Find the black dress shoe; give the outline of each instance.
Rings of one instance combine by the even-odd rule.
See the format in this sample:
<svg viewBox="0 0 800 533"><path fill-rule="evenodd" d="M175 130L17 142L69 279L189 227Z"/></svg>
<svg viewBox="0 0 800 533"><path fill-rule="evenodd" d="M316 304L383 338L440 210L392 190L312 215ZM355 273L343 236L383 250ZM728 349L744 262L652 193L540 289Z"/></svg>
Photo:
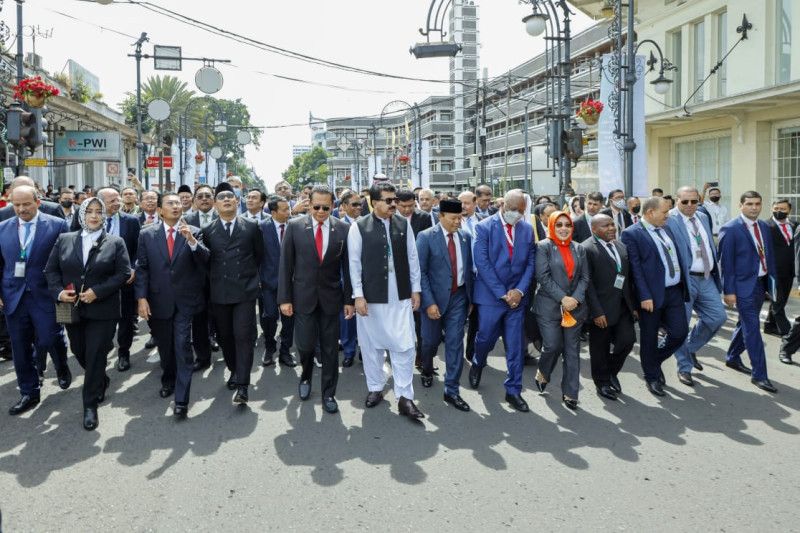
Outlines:
<svg viewBox="0 0 800 533"><path fill-rule="evenodd" d="M311 387L310 381L306 380L299 381L298 389L298 393L300 400L305 401L310 397Z"/></svg>
<svg viewBox="0 0 800 533"><path fill-rule="evenodd" d="M263 354L261 362L262 366L267 367L272 366L275 364L274 357L274 353L266 352Z"/></svg>
<svg viewBox="0 0 800 533"><path fill-rule="evenodd" d="M173 412L174 418L178 420L182 420L187 418L188 410L188 406L184 404L176 403L174 407L174 411Z"/></svg>
<svg viewBox="0 0 800 533"><path fill-rule="evenodd" d="M231 375L227 382L227 388L230 390L235 390L237 387L235 376Z"/></svg>
<svg viewBox="0 0 800 533"><path fill-rule="evenodd" d="M727 367L748 375L751 375L752 372L751 369L739 361L726 361L725 365Z"/></svg>
<svg viewBox="0 0 800 533"><path fill-rule="evenodd" d="M523 412L529 412L529 406L521 396L522 395L513 395L506 392L505 399L512 407L518 411Z"/></svg>
<svg viewBox="0 0 800 533"><path fill-rule="evenodd" d="M605 384L597 387L597 394L607 399L615 401L618 399L617 394L613 388L609 385Z"/></svg>
<svg viewBox="0 0 800 533"><path fill-rule="evenodd" d="M167 398L173 394L174 392L174 387L166 386L162 386L159 392L159 396L162 398Z"/></svg>
<svg viewBox="0 0 800 533"><path fill-rule="evenodd" d="M764 334L769 335L780 337L782 336L780 332L774 327L764 327L764 331L763 329Z"/></svg>
<svg viewBox="0 0 800 533"><path fill-rule="evenodd" d="M367 396L365 402L366 407L369 408L375 407L377 405L383 400L383 393L380 391L370 391Z"/></svg>
<svg viewBox="0 0 800 533"><path fill-rule="evenodd" d="M569 398L566 396L562 396L562 401L565 405L569 409L574 411L578 409L578 400L576 399Z"/></svg>
<svg viewBox="0 0 800 533"><path fill-rule="evenodd" d="M327 413L332 414L338 412L338 404L333 396L328 398L324 398L322 404L323 408Z"/></svg>
<svg viewBox="0 0 800 533"><path fill-rule="evenodd" d="M699 361L696 354L692 353L693 354L690 354L694 369L698 371L703 371L704 367L703 366Z"/></svg>
<svg viewBox="0 0 800 533"><path fill-rule="evenodd" d="M1 345L3 346L0 346L0 360L11 360L12 358L12 352L10 346L5 345Z"/></svg>
<svg viewBox="0 0 800 533"><path fill-rule="evenodd" d="M145 347L147 350L151 350L156 347L156 341L152 335L151 336L147 342L145 343Z"/></svg>
<svg viewBox="0 0 800 533"><path fill-rule="evenodd" d="M130 363L129 356L119 355L117 360L116 367L119 372L124 372L129 370L131 366Z"/></svg>
<svg viewBox="0 0 800 533"><path fill-rule="evenodd" d="M465 412L471 411L469 406L458 394L452 395L444 394L443 398L445 402L450 404L454 406L458 410Z"/></svg>
<svg viewBox="0 0 800 533"><path fill-rule="evenodd" d="M666 385L666 380L663 370L659 369L659 375L658 380L661 384L662 386L665 385Z"/></svg>
<svg viewBox="0 0 800 533"><path fill-rule="evenodd" d="M773 386L769 379L760 380L752 379L751 378L751 382L757 387L762 390L772 393L778 393L777 388Z"/></svg>
<svg viewBox="0 0 800 533"><path fill-rule="evenodd" d="M793 365L792 356L785 353L780 353L779 355L779 359L782 363L791 365L792 363Z"/></svg>
<svg viewBox="0 0 800 533"><path fill-rule="evenodd" d="M474 389L478 388L480 384L483 369L474 364L470 368L469 375L468 377L470 386Z"/></svg>
<svg viewBox="0 0 800 533"><path fill-rule="evenodd" d="M39 386L40 388L43 386L44 382L44 376L43 372L39 372L38 377Z"/></svg>
<svg viewBox="0 0 800 533"><path fill-rule="evenodd" d="M692 377L690 373L686 372L679 372L677 373L679 381L683 384L687 386L692 387L694 386L694 382Z"/></svg>
<svg viewBox="0 0 800 533"><path fill-rule="evenodd" d="M432 386L433 382L433 376L428 376L424 374L420 376L421 380L421 383L423 387L429 388Z"/></svg>
<svg viewBox="0 0 800 533"><path fill-rule="evenodd" d="M22 395L16 404L13 405L9 410L9 415L18 415L23 413L33 408L40 403L40 396Z"/></svg>
<svg viewBox="0 0 800 533"><path fill-rule="evenodd" d="M648 381L646 385L649 392L656 396L662 397L665 396L665 393L661 382L657 380L653 381Z"/></svg>
<svg viewBox="0 0 800 533"><path fill-rule="evenodd" d="M279 354L279 361L280 365L288 367L293 368L297 366L297 364L294 360L291 354ZM319 366L321 366L321 362L320 364Z"/></svg>
<svg viewBox="0 0 800 533"><path fill-rule="evenodd" d="M106 374L104 381L104 386L101 393L100 394L97 399L98 404L100 404L104 402L106 396L107 390L110 384L110 378Z"/></svg>
<svg viewBox="0 0 800 533"><path fill-rule="evenodd" d="M233 403L238 404L243 404L241 405L247 404L248 400L248 386L239 386L233 398Z"/></svg>
<svg viewBox="0 0 800 533"><path fill-rule="evenodd" d="M212 352L217 352L220 350L220 346L215 338L211 338L210 341L210 348Z"/></svg>
<svg viewBox="0 0 800 533"><path fill-rule="evenodd" d="M613 374L610 378L610 385L613 390L618 394L622 394L622 389L621 384L619 381L618 377L614 375Z"/></svg>
<svg viewBox="0 0 800 533"><path fill-rule="evenodd" d="M65 390L69 388L71 384L72 380L72 375L70 369L67 367L65 370L57 375L57 379L59 387L63 390Z"/></svg>
<svg viewBox="0 0 800 533"><path fill-rule="evenodd" d="M414 419L422 419L426 417L416 406L412 400L402 397L398 400L398 411L400 415L405 416Z"/></svg>
<svg viewBox="0 0 800 533"><path fill-rule="evenodd" d="M342 366L346 368L348 368L352 366L354 361L354 356L350 357L345 357L342 362Z"/></svg>
<svg viewBox="0 0 800 533"><path fill-rule="evenodd" d="M83 428L88 431L93 431L98 427L99 423L97 411L97 408L88 407L84 409Z"/></svg>
<svg viewBox="0 0 800 533"><path fill-rule="evenodd" d="M526 354L524 358L523 365L526 366L537 366L539 361L540 360L536 357L530 354Z"/></svg>
<svg viewBox="0 0 800 533"><path fill-rule="evenodd" d="M192 369L193 372L201 372L211 367L211 365L210 361L208 362L195 361L193 364Z"/></svg>

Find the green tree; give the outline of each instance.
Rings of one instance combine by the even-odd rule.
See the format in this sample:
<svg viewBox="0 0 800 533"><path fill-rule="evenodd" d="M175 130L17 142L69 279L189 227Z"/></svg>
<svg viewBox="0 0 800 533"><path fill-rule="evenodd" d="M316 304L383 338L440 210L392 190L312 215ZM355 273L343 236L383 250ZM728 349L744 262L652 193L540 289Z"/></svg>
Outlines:
<svg viewBox="0 0 800 533"><path fill-rule="evenodd" d="M295 157L291 166L281 174L283 178L294 186L301 186L311 183L327 183L329 170L327 164L328 153L321 146L314 146L311 151L305 153Z"/></svg>
<svg viewBox="0 0 800 533"><path fill-rule="evenodd" d="M143 107L155 99L163 99L169 103L171 111L170 117L162 125L162 132L177 134L179 119L185 111L187 106L195 97L195 92L189 88L187 83L180 80L175 76L150 76L142 86L142 101ZM136 127L136 94L128 91L125 98L118 106L125 117L125 123L132 127ZM197 104L193 104L189 127L189 137L199 138L202 133L202 107ZM143 117L142 126L143 132L148 133L155 130L156 123L147 116L146 109L142 109Z"/></svg>

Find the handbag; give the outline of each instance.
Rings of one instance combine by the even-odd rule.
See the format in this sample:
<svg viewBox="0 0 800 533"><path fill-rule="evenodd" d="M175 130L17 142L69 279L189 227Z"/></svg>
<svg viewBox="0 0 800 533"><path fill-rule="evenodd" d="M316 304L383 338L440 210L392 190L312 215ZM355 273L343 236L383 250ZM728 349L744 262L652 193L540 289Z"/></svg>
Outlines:
<svg viewBox="0 0 800 533"><path fill-rule="evenodd" d="M56 302L55 306L56 316L56 322L59 324L63 324L68 325L80 323L80 317L77 305L69 302Z"/></svg>

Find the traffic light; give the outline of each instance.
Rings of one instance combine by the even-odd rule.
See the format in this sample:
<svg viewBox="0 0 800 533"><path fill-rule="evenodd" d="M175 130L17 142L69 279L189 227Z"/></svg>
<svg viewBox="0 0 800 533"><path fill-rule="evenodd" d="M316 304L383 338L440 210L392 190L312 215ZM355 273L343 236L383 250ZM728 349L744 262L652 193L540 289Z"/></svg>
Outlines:
<svg viewBox="0 0 800 533"><path fill-rule="evenodd" d="M35 109L31 112L26 111L16 102L11 105L7 111L7 140L11 143L19 147L27 147L33 154L37 147L43 145L47 140L45 132L49 122L43 117L44 109L40 108Z"/></svg>

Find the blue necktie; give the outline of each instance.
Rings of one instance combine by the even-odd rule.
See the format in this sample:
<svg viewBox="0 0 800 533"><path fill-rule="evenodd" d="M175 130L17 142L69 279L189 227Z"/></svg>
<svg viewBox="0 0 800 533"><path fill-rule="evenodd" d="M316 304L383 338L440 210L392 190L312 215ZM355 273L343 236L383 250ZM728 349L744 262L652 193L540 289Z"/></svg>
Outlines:
<svg viewBox="0 0 800 533"><path fill-rule="evenodd" d="M23 257L27 257L27 250L29 246L29 239L33 222L25 222L24 225L25 230L23 242L24 250L23 248L22 253Z"/></svg>
<svg viewBox="0 0 800 533"><path fill-rule="evenodd" d="M108 217L107 220L107 227L106 229L107 233L111 233L112 225L113 221L113 217Z"/></svg>

